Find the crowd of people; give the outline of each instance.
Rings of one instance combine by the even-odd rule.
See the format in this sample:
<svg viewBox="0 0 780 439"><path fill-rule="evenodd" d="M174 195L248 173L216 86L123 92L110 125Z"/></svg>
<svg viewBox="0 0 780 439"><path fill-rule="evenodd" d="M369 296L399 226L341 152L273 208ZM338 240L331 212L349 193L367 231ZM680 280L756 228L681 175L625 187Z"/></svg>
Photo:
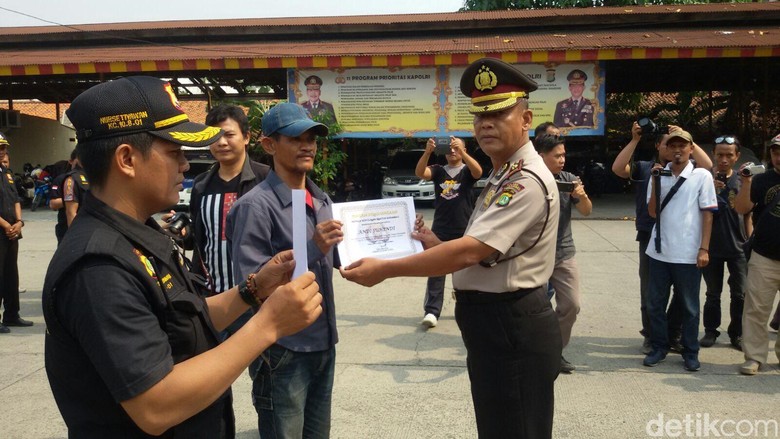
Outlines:
<svg viewBox="0 0 780 439"><path fill-rule="evenodd" d="M327 136L329 127L311 119L310 109L294 103L279 103L264 114L260 144L273 161L272 168L250 160L247 150L251 134L242 108L224 104L211 109L204 125L189 121L163 80L142 76L121 78L92 87L77 97L67 111L79 143L70 160L71 170L56 182L51 208L59 211L56 232L59 245L44 280L43 307L46 324L46 370L55 399L72 437L142 436L235 437L230 384L248 367L253 382L252 393L261 438L328 438L337 344L333 275L337 270L344 279L369 287L396 276L428 277L421 325L436 328L443 306L445 275L452 274L456 320L464 342L477 430L483 438L549 438L552 434L555 382L560 372L571 373L577 368L563 357L581 306L581 285L571 224L572 207L586 217L594 207L579 177L564 170L567 141L552 121L539 125L531 142L533 116L527 101L538 85L518 67L487 57L466 67L459 87L470 102L475 138L494 168L482 193L474 200L471 189L483 171L460 139L450 136L445 165L427 165L437 141L430 139L415 171L419 178L435 182L435 214L430 228L419 217L412 236L423 243L424 252L393 260L365 258L343 267L335 246L344 239L343 224L332 217L332 200L308 176L314 167L318 137ZM780 135L771 140L767 173L747 164L735 170L741 146L735 135L716 138L711 157L679 126L656 138L656 160L633 160L643 132L635 122L631 139L613 162L613 173L636 182L636 225L639 248L640 305L643 365L655 367L673 350L681 353L686 371L700 370L699 348L713 346L720 335L724 264L729 270L730 309L727 333L731 346L744 352L743 374L754 375L768 362L768 323L776 327L780 316L772 308L780 283L780 239L776 233L780 214ZM5 312L0 331L33 324L19 317L18 273L13 270L24 223L10 174L0 185L0 264ZM187 163L181 147L209 148L217 163L194 181L190 207L191 226L179 229L151 218L176 202ZM293 280L293 193L304 189L308 272ZM704 336L699 340L701 276L705 279ZM317 96L321 80L314 75L305 82ZM8 159L8 141L0 135L0 159ZM569 79L576 87L584 78L574 71ZM110 123L118 116L133 123ZM182 250L193 250L191 263ZM0 162L4 176L10 165Z"/></svg>

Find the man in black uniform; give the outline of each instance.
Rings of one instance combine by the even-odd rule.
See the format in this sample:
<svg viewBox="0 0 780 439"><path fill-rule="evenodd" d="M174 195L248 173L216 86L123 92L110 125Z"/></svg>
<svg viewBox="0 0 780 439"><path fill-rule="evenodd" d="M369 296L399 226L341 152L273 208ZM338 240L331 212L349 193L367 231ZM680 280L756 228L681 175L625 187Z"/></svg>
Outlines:
<svg viewBox="0 0 780 439"><path fill-rule="evenodd" d="M67 227L70 227L77 214L83 202L85 195L89 188L88 180L77 158L72 169L66 176L61 187L63 205L65 212Z"/></svg>
<svg viewBox="0 0 780 439"><path fill-rule="evenodd" d="M64 182L76 165L77 161L77 152L75 148L71 154L68 162L69 166L68 170L59 175L53 180L51 188L49 206L51 210L57 211L57 223L55 226L55 234L59 245L68 227L67 217L63 200L63 193L62 191Z"/></svg>
<svg viewBox="0 0 780 439"><path fill-rule="evenodd" d="M17 260L18 256L19 240L22 236L21 232L24 225L21 214L21 207L13 175L8 168L0 164L0 226L3 230L0 234L0 301L4 308L3 322L0 326L0 333L10 333L9 326L33 326L32 322L22 319L19 315L20 306L19 299L19 280ZM0 133L0 160L6 157L9 141Z"/></svg>
<svg viewBox="0 0 780 439"><path fill-rule="evenodd" d="M272 263L223 294L206 298L172 238L163 234L151 215L175 203L188 165L181 146L205 147L223 135L220 129L190 122L180 107L170 85L156 78L139 76L115 80L91 88L75 99L67 112L77 131L78 155L92 185L79 214L51 261L44 284L43 309L47 325L45 362L50 385L71 437L145 437L159 435L192 438L234 437L230 385L257 356L280 337L295 333L315 320L321 312L321 297L311 272L283 285L294 264L290 251L274 256ZM230 339L218 346L217 334L252 305L260 308L250 321Z"/></svg>

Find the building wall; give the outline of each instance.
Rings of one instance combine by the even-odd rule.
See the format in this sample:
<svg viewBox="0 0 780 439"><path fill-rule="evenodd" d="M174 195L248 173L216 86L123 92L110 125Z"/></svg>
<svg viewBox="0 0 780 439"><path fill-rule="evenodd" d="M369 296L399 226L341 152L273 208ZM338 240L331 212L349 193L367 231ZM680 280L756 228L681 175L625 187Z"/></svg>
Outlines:
<svg viewBox="0 0 780 439"><path fill-rule="evenodd" d="M56 120L21 114L21 128L8 129L5 134L10 144L9 153L11 160L11 166L15 172L21 172L24 163L39 164L43 166L65 159L69 159L71 151L75 148L75 132L71 129L63 126Z"/></svg>

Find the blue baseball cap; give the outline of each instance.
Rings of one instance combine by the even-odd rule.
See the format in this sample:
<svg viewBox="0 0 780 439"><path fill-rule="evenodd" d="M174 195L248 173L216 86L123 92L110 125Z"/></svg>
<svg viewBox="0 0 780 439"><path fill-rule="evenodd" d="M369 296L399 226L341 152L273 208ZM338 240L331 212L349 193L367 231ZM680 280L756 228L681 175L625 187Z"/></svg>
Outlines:
<svg viewBox="0 0 780 439"><path fill-rule="evenodd" d="M285 136L292 137L296 137L309 130L314 128L314 134L321 136L328 136L328 127L321 123L313 121L305 108L300 105L293 103L280 103L268 110L262 117L262 131L265 136L269 136L275 133L279 133Z"/></svg>

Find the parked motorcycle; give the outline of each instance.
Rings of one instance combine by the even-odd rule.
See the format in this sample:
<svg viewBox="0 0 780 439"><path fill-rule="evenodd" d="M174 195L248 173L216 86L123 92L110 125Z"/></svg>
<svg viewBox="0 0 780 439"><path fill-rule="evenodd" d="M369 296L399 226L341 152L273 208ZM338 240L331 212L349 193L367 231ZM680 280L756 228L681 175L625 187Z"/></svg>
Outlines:
<svg viewBox="0 0 780 439"><path fill-rule="evenodd" d="M34 195L32 200L30 210L34 211L40 206L48 206L50 199L50 195L52 183L51 177L47 176L40 180L36 180L35 183Z"/></svg>

